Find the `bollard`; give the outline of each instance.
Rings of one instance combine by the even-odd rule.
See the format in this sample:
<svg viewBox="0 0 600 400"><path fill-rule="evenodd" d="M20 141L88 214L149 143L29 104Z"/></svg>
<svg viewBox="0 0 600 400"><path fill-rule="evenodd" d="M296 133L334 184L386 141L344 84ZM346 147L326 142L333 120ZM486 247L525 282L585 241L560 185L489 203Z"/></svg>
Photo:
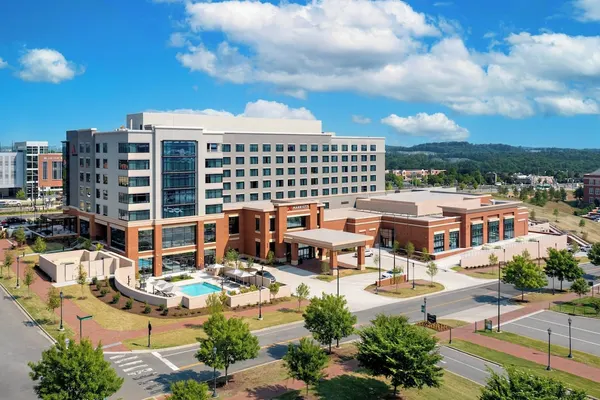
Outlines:
<svg viewBox="0 0 600 400"><path fill-rule="evenodd" d="M452 344L452 327L450 327L450 331L449 336L450 334L449 339L449 344Z"/></svg>
<svg viewBox="0 0 600 400"><path fill-rule="evenodd" d="M475 326L474 333L477 333L477 321L475 321Z"/></svg>

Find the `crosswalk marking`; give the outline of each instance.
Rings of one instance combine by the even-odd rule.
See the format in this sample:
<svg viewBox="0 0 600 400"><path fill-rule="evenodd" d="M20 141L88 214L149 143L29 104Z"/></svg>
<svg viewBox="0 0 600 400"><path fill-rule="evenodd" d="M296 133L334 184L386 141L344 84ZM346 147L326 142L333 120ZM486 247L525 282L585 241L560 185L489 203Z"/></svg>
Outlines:
<svg viewBox="0 0 600 400"><path fill-rule="evenodd" d="M145 369L128 373L127 374L127 375L132 376L137 375L141 375L142 373L149 372L153 370L152 368L145 368Z"/></svg>
<svg viewBox="0 0 600 400"><path fill-rule="evenodd" d="M142 365L132 366L134 367L125 368L124 367L123 372L128 372L141 368L148 367L148 365L146 364L140 364Z"/></svg>
<svg viewBox="0 0 600 400"><path fill-rule="evenodd" d="M126 355L125 354L121 354L119 355L111 356L110 359L112 360L122 358Z"/></svg>
<svg viewBox="0 0 600 400"><path fill-rule="evenodd" d="M125 361L132 360L134 360L138 358L138 356L132 356L134 357L130 357L121 359L114 361L115 364L119 364Z"/></svg>

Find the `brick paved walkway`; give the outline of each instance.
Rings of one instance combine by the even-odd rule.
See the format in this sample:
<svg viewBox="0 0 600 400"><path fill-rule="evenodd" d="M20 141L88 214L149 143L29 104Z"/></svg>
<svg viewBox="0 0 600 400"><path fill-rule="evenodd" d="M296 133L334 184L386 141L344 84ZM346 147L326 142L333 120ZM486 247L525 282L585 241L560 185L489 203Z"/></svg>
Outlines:
<svg viewBox="0 0 600 400"><path fill-rule="evenodd" d="M460 339L477 344L481 346L495 350L521 358L529 360L542 365L547 365L547 353L538 351L527 347L518 345L490 337L474 333L475 324L471 324L460 328L452 329L452 335L453 339ZM593 381L600 382L600 369L592 367L574 360L556 356L551 356L551 364L552 368L570 373ZM520 309L510 312L501 315L501 330L503 321L507 322L530 314L537 311L547 309L548 301L543 301L530 304ZM561 295L557 295L555 301L569 301L578 297L573 292ZM447 341L449 338L449 332L443 332L436 335L441 339ZM478 329L483 329L484 325L484 321L477 321ZM495 327L497 324L497 317L491 318Z"/></svg>
<svg viewBox="0 0 600 400"><path fill-rule="evenodd" d="M95 344L101 343L111 347L106 350L115 351L126 351L127 349L122 344L110 346L114 344L129 339L137 338L148 334L146 329L123 331L110 330L103 327L93 319L83 321L83 336L88 338ZM75 334L75 339L79 340L79 322L77 315L82 316L87 314L79 308L76 303L68 299L63 299L63 321L72 328ZM191 325L200 325L208 319L208 316L186 318L166 325L153 327L153 334L189 327ZM30 287L31 291L35 293L44 301L47 299L47 292L52 283L45 277L39 274L36 280ZM263 306L263 313L273 312L283 308L296 308L298 303L294 301L273 305ZM227 313L227 315L239 317L257 317L257 310L253 309L248 309L239 311ZM9 240L3 239L0 242L0 260L4 260L4 252L11 246ZM25 271L25 264L21 263L19 270L20 279L23 279ZM16 275L17 267L16 258L12 267L13 275ZM60 314L60 308L55 311L58 317Z"/></svg>

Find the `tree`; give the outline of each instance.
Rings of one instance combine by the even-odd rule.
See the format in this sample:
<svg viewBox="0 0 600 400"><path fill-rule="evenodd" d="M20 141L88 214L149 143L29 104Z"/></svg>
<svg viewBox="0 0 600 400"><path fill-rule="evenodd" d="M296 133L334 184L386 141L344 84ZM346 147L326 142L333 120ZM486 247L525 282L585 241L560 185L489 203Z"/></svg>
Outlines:
<svg viewBox="0 0 600 400"><path fill-rule="evenodd" d="M600 265L600 242L598 243L594 243L591 248L587 255L591 263L595 265Z"/></svg>
<svg viewBox="0 0 600 400"><path fill-rule="evenodd" d="M44 239L39 236L37 236L33 246L32 248L35 253L44 253L46 250L47 246L45 241L44 240Z"/></svg>
<svg viewBox="0 0 600 400"><path fill-rule="evenodd" d="M396 266L396 254L400 251L401 247L400 243L398 241L394 241L393 244L392 248L393 258L393 267L395 270ZM395 276L394 277L395 279Z"/></svg>
<svg viewBox="0 0 600 400"><path fill-rule="evenodd" d="M67 347L65 339L62 335L53 346L42 352L42 357L40 361L27 363L31 369L30 376L35 383L34 390L39 398L50 400L64 400L101 399L108 398L119 390L123 383L124 379L119 377L109 362L104 359L101 343L95 349L89 340L83 339L78 343L72 340Z"/></svg>
<svg viewBox="0 0 600 400"><path fill-rule="evenodd" d="M46 304L47 308L52 314L54 318L54 323L56 323L56 316L54 312L54 310L55 310L60 307L60 296L59 292L57 288L53 286L50 286L48 290Z"/></svg>
<svg viewBox="0 0 600 400"><path fill-rule="evenodd" d="M583 271L572 253L565 249L561 250L558 250L550 248L548 251L548 255L545 272L548 277L554 277L560 281L560 290L562 291L564 280L573 281L579 278L583 275Z"/></svg>
<svg viewBox="0 0 600 400"><path fill-rule="evenodd" d="M304 283L301 283L296 289L295 294L298 299L298 310L299 308L300 310L302 301L307 299L310 295L310 290L308 286Z"/></svg>
<svg viewBox="0 0 600 400"><path fill-rule="evenodd" d="M172 394L168 398L171 400L207 400L210 398L209 389L208 385L203 382L199 382L192 379L182 381L178 381L171 383L170 388Z"/></svg>
<svg viewBox="0 0 600 400"><path fill-rule="evenodd" d="M396 284L396 292L398 291L398 287L400 280L401 279L397 278L397 275L401 275L404 271L404 267L399 265L399 266L393 268L391 272L392 272L392 279L394 284Z"/></svg>
<svg viewBox="0 0 600 400"><path fill-rule="evenodd" d="M273 251L268 251L266 258L266 264L271 267L273 267L275 260L275 255Z"/></svg>
<svg viewBox="0 0 600 400"><path fill-rule="evenodd" d="M409 241L409 242L406 243L404 249L408 258L411 259L415 251L415 247L413 243Z"/></svg>
<svg viewBox="0 0 600 400"><path fill-rule="evenodd" d="M269 285L269 287L271 299L278 294L279 290L280 290L281 284L280 282L274 282Z"/></svg>
<svg viewBox="0 0 600 400"><path fill-rule="evenodd" d="M35 281L37 277L32 267L27 267L25 271L24 278L24 284L27 286L28 290L28 295L30 295L30 287Z"/></svg>
<svg viewBox="0 0 600 400"><path fill-rule="evenodd" d="M87 238L83 240L82 247L86 250L90 250L90 249L92 245L92 241L88 238Z"/></svg>
<svg viewBox="0 0 600 400"><path fill-rule="evenodd" d="M210 316L208 320L203 324L203 328L206 334L206 338L198 338L200 343L200 347L195 356L198 360L213 368L224 368L225 372L225 384L227 384L229 367L236 362L256 358L260 349L257 337L251 334L248 324L244 322L241 318L234 318L226 319L223 313L217 313ZM213 354L213 348L216 348L216 354Z"/></svg>
<svg viewBox="0 0 600 400"><path fill-rule="evenodd" d="M289 376L294 379L302 381L306 384L306 391L308 395L309 386L318 382L324 375L323 370L326 365L328 360L327 356L320 346L315 343L310 339L305 337L300 339L299 345L289 344L287 352L283 358Z"/></svg>
<svg viewBox="0 0 600 400"><path fill-rule="evenodd" d="M25 243L26 239L26 237L24 229L21 227L19 227L13 234L14 239L16 240L19 246L21 246Z"/></svg>
<svg viewBox="0 0 600 400"><path fill-rule="evenodd" d="M437 339L429 334L425 329L409 324L406 316L391 316L380 314L372 321L372 325L366 327L358 332L360 339L357 345L358 352L357 357L359 364L375 376L383 376L391 380L395 396L398 387L407 388L439 387L443 373L442 368L437 365L442 359L437 346Z"/></svg>
<svg viewBox="0 0 600 400"><path fill-rule="evenodd" d="M436 274L437 276L438 270L438 268L436 263L432 261L428 263L426 267L426 273L430 276L431 280L431 286L433 286L433 279Z"/></svg>
<svg viewBox="0 0 600 400"><path fill-rule="evenodd" d="M211 315L212 314L223 312L224 306L224 304L221 298L221 293L212 293L207 296L206 303L206 307L209 311Z"/></svg>
<svg viewBox="0 0 600 400"><path fill-rule="evenodd" d="M585 228L586 223L584 219L582 217L579 222L579 226L583 231L584 226Z"/></svg>
<svg viewBox="0 0 600 400"><path fill-rule="evenodd" d="M535 210L531 209L529 212L529 216L531 220L535 220L536 218L536 214Z"/></svg>
<svg viewBox="0 0 600 400"><path fill-rule="evenodd" d="M559 191L559 197L561 201L565 202L567 199L567 195L566 191L562 186Z"/></svg>
<svg viewBox="0 0 600 400"><path fill-rule="evenodd" d="M427 263L428 262L431 260L431 257L427 248L425 247L423 247L421 253L422 261Z"/></svg>
<svg viewBox="0 0 600 400"><path fill-rule="evenodd" d="M330 354L333 340L339 340L352 334L354 330L353 325L357 322L357 317L350 312L347 306L344 296L323 293L321 297L314 297L306 309L303 315L305 322L305 328L309 330L312 334L313 338L322 344L328 346Z"/></svg>
<svg viewBox="0 0 600 400"><path fill-rule="evenodd" d="M81 288L82 298L84 298L84 287L87 281L87 274L82 264L79 265L79 266L77 278L77 282L80 286Z"/></svg>
<svg viewBox="0 0 600 400"><path fill-rule="evenodd" d="M16 199L21 200L26 200L27 198L26 194L23 189L19 189L16 194Z"/></svg>
<svg viewBox="0 0 600 400"><path fill-rule="evenodd" d="M571 251L573 255L574 255L580 252L581 250L580 246L575 242L573 242L571 246Z"/></svg>
<svg viewBox="0 0 600 400"><path fill-rule="evenodd" d="M101 251L104 247L104 245L100 243L96 243L95 248L96 251Z"/></svg>
<svg viewBox="0 0 600 400"><path fill-rule="evenodd" d="M236 267L239 257L239 256L238 252L234 249L229 249L225 254L225 264L230 267Z"/></svg>
<svg viewBox="0 0 600 400"><path fill-rule="evenodd" d="M3 268L7 268L7 276L10 276L10 269L12 265L14 259L12 254L10 251L6 251L4 261L2 266Z"/></svg>
<svg viewBox="0 0 600 400"><path fill-rule="evenodd" d="M544 287L547 283L546 277L541 269L534 263L530 259L527 255L523 254L514 256L512 260L506 264L506 265L503 269L504 274L502 280L504 283L513 284L516 288L521 290L522 294L522 302L524 299L524 289L535 289Z"/></svg>
<svg viewBox="0 0 600 400"><path fill-rule="evenodd" d="M509 366L505 374L498 374L492 370L486 385L482 390L479 400L510 400L533 399L574 400L584 400L588 397L585 392L577 390L572 391L563 385L563 383L555 379L531 374L524 370L519 370Z"/></svg>
<svg viewBox="0 0 600 400"><path fill-rule="evenodd" d="M558 222L559 210L556 208L553 209L553 214L555 218L555 221Z"/></svg>
<svg viewBox="0 0 600 400"><path fill-rule="evenodd" d="M498 258L495 253L491 252L488 258L489 264L491 266L498 265Z"/></svg>
<svg viewBox="0 0 600 400"><path fill-rule="evenodd" d="M580 201L584 198L584 191L583 187L577 187L573 193L574 197Z"/></svg>
<svg viewBox="0 0 600 400"><path fill-rule="evenodd" d="M582 277L578 278L573 282L571 286L571 290L575 293L581 298L581 297L589 292L590 288L587 281Z"/></svg>

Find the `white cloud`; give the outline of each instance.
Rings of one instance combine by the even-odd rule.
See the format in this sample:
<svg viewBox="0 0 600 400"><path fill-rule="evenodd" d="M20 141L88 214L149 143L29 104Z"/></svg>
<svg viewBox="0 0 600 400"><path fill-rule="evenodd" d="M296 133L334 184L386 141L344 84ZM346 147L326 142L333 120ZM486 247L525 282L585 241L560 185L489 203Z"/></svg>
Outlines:
<svg viewBox="0 0 600 400"><path fill-rule="evenodd" d="M181 32L175 32L170 35L169 39L168 44L171 47L178 47L176 48L183 47L189 43L186 38L185 34Z"/></svg>
<svg viewBox="0 0 600 400"><path fill-rule="evenodd" d="M371 123L371 119L370 118L359 115L352 115L352 122L359 124L369 124Z"/></svg>
<svg viewBox="0 0 600 400"><path fill-rule="evenodd" d="M8 66L8 63L0 57L0 69L2 69Z"/></svg>
<svg viewBox="0 0 600 400"><path fill-rule="evenodd" d="M449 6L453 4L453 2L449 1L439 1L432 4L436 7L442 7Z"/></svg>
<svg viewBox="0 0 600 400"><path fill-rule="evenodd" d="M76 75L84 72L84 68L77 65L69 61L59 52L55 50L46 48L47 49L35 49L27 50L23 56L19 60L21 67L18 76L25 81L59 83L63 81L73 79Z"/></svg>
<svg viewBox="0 0 600 400"><path fill-rule="evenodd" d="M204 115L234 117L232 116L242 117L263 118L286 119L296 119L313 120L317 118L307 109L303 107L297 108L292 108L285 104L273 101L259 99L254 102L247 102L243 113L237 115L228 111L223 110L205 109L201 110L193 109L176 109L163 111L155 110L148 110L148 112L161 112Z"/></svg>
<svg viewBox="0 0 600 400"><path fill-rule="evenodd" d="M298 98L306 98L308 92L355 92L372 96L383 96L401 101L442 104L455 111L468 114L499 115L515 118L529 117L542 110L535 98L573 95L600 101L597 95L600 84L600 36L573 36L549 32L534 34L523 32L503 36L484 34L490 42L487 52L468 49L460 35L462 28L456 22L442 17L432 17L416 11L402 0L315 0L302 4L283 2L275 4L257 1L225 1L218 2L186 3L189 42L177 55L177 59L187 69L204 73L219 80L239 84L266 83L275 86L276 91ZM199 38L207 32L220 34L226 39L214 47L205 45Z"/></svg>
<svg viewBox="0 0 600 400"><path fill-rule="evenodd" d="M600 0L574 0L573 5L576 10L576 18L581 21L586 22L596 22L600 21Z"/></svg>
<svg viewBox="0 0 600 400"><path fill-rule="evenodd" d="M425 113L419 113L414 116L404 117L400 117L395 114L392 114L382 119L381 122L394 128L399 134L416 137L428 137L435 140L448 141L462 141L469 137L469 131L458 125L455 121L448 119L446 115L442 113L429 114Z"/></svg>
<svg viewBox="0 0 600 400"><path fill-rule="evenodd" d="M543 97L535 98L535 101L539 104L542 111L551 114L556 114L564 116L570 116L582 114L600 114L600 109L599 105L594 99L586 99L564 96L566 97Z"/></svg>

